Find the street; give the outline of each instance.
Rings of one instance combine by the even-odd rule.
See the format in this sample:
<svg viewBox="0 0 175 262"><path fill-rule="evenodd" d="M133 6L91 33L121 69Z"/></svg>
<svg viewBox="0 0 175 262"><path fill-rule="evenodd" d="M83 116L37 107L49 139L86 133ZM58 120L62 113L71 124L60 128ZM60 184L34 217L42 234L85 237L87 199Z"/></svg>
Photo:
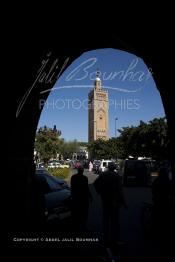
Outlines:
<svg viewBox="0 0 175 262"><path fill-rule="evenodd" d="M140 220L140 214L142 205L144 201L151 202L152 196L150 187L125 187L124 191L128 206L129 209L121 208L120 217L120 227L121 225L120 238L121 243L120 250L120 261L140 261L158 261L161 256L159 248L152 240L145 240ZM90 203L89 214L87 225L88 229L94 237L98 237L101 243L103 238L102 235L102 209L100 197L99 197L94 188L93 183L98 176L92 172L85 170L84 175L88 177L89 187L93 197L92 203Z"/></svg>

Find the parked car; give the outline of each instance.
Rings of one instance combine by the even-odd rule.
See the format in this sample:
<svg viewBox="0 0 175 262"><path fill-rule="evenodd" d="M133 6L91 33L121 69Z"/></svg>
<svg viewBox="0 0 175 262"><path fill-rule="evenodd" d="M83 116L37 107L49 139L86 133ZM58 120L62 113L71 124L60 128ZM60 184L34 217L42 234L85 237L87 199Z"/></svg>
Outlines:
<svg viewBox="0 0 175 262"><path fill-rule="evenodd" d="M126 160L124 165L123 174L123 184L124 186L131 185L142 186L146 186L149 184L150 178L150 170L148 162L147 162L143 160Z"/></svg>
<svg viewBox="0 0 175 262"><path fill-rule="evenodd" d="M70 168L72 161L70 159L66 159L65 162L66 165L69 165Z"/></svg>
<svg viewBox="0 0 175 262"><path fill-rule="evenodd" d="M44 168L44 163L42 161L41 163L37 163L37 167Z"/></svg>
<svg viewBox="0 0 175 262"><path fill-rule="evenodd" d="M57 168L61 166L62 165L58 162L54 161L49 161L48 163L48 167L51 168Z"/></svg>
<svg viewBox="0 0 175 262"><path fill-rule="evenodd" d="M62 179L57 178L48 173L48 171L43 168L36 168L36 175L42 179L44 178L48 184L51 190L52 191L46 194L45 195L46 213L48 220L51 216L55 215L54 216L60 219L66 216L70 216L71 212L70 213L71 207L71 191L67 183Z"/></svg>
<svg viewBox="0 0 175 262"><path fill-rule="evenodd" d="M59 168L68 168L71 167L67 164L60 164Z"/></svg>
<svg viewBox="0 0 175 262"><path fill-rule="evenodd" d="M99 167L99 171L100 173L103 172L107 171L108 169L109 162L110 163L114 161L108 160L102 160L100 166Z"/></svg>

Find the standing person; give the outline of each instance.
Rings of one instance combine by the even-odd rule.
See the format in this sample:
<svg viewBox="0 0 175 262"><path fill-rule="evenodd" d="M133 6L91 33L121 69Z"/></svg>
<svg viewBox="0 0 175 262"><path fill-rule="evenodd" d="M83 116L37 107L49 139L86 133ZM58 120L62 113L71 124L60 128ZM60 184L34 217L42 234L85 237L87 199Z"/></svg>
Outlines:
<svg viewBox="0 0 175 262"><path fill-rule="evenodd" d="M158 234L158 239L159 237L159 232L162 236L167 231L168 219L169 198L169 196L171 189L170 185L171 185L167 168L161 167L159 171L158 176L154 181L152 185L153 205L154 203L153 210L153 226L156 234Z"/></svg>
<svg viewBox="0 0 175 262"><path fill-rule="evenodd" d="M162 202L167 201L167 198L169 194L170 190L170 181L168 172L167 168L162 167L159 171L158 176L154 181L152 185L152 188L153 200L155 204L160 203L162 204Z"/></svg>
<svg viewBox="0 0 175 262"><path fill-rule="evenodd" d="M81 165L77 169L78 173L73 175L71 178L71 182L72 202L72 213L73 223L76 231L81 231L85 230L86 226L86 223L88 215L89 204L89 200L92 200L92 197L90 193L88 183L88 179L87 177L83 175L84 169Z"/></svg>
<svg viewBox="0 0 175 262"><path fill-rule="evenodd" d="M174 242L171 240L174 238L175 232L175 223L174 225L175 217L175 185L174 181L169 178L169 172L168 168L164 167L161 167L158 172L158 176L154 181L152 185L153 202L152 217L152 228L154 236L156 240L160 245L161 251L163 252L162 255L166 255L169 262L170 261L175 261L174 248Z"/></svg>
<svg viewBox="0 0 175 262"><path fill-rule="evenodd" d="M92 172L93 166L92 162L90 160L89 167L89 172Z"/></svg>
<svg viewBox="0 0 175 262"><path fill-rule="evenodd" d="M127 209L127 205L124 196L120 176L116 173L115 168L115 164L113 163L109 163L108 167L108 171L101 173L94 183L94 186L98 194L101 196L103 212L103 230L104 240L106 245L112 247L114 247L117 243L119 239L119 210L122 205L124 205Z"/></svg>

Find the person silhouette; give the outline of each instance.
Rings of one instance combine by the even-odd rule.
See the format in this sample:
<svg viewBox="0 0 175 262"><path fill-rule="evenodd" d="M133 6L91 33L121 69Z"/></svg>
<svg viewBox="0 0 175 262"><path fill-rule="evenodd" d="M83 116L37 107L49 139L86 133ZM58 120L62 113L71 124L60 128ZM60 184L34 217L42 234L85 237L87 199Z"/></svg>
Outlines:
<svg viewBox="0 0 175 262"><path fill-rule="evenodd" d="M153 200L155 204L166 201L167 198L169 194L170 188L170 181L168 171L166 168L162 167L161 167L158 173L158 176L154 181L152 185L152 188Z"/></svg>
<svg viewBox="0 0 175 262"><path fill-rule="evenodd" d="M163 167L162 167L159 169L158 176L154 181L152 185L153 205L153 211L152 215L153 221L153 227L154 231L157 236L162 235L163 235L163 230L165 231L167 230L166 227L168 224L168 216L167 218L168 212L169 202L170 186L171 184L169 179L168 172L167 168ZM166 224L165 222L166 220Z"/></svg>
<svg viewBox="0 0 175 262"><path fill-rule="evenodd" d="M89 204L89 200L92 200L92 198L91 194L89 190L88 182L88 178L87 177L83 175L84 169L81 165L77 169L78 172L71 177L71 181L70 183L71 187L72 199L72 216L74 228L77 231L82 231L86 229L86 223L88 215Z"/></svg>
<svg viewBox="0 0 175 262"><path fill-rule="evenodd" d="M90 160L89 167L89 172L92 172L93 166L92 162Z"/></svg>
<svg viewBox="0 0 175 262"><path fill-rule="evenodd" d="M175 217L175 185L174 180L169 178L169 171L167 167L160 167L158 174L158 176L154 181L152 185L153 204L152 215L152 230L153 236L159 244L161 249L162 254L168 256L170 258L166 260L167 261L175 261L174 248L174 243L172 240L175 234L175 223L174 225Z"/></svg>
<svg viewBox="0 0 175 262"><path fill-rule="evenodd" d="M105 245L111 247L115 246L118 242L119 238L119 211L121 206L125 206L127 209L127 206L123 192L121 180L120 176L119 176L115 170L116 166L113 162L112 162L108 164L108 170L100 174L98 178L95 180L94 185L96 191L100 196L102 201L103 215L103 234Z"/></svg>

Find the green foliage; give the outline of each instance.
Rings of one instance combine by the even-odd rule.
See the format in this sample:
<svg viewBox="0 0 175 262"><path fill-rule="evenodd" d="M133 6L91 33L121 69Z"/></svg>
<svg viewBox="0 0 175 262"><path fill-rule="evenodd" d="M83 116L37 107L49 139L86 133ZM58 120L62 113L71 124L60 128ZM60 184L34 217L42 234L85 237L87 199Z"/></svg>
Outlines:
<svg viewBox="0 0 175 262"><path fill-rule="evenodd" d="M90 150L92 158L99 159L100 159L107 158L105 157L107 152L106 153L105 145L106 147L106 142L104 140L100 139L99 139L95 141L94 141L90 143L89 142L88 149Z"/></svg>
<svg viewBox="0 0 175 262"><path fill-rule="evenodd" d="M77 142L78 144L78 146L87 147L88 146L88 142Z"/></svg>
<svg viewBox="0 0 175 262"><path fill-rule="evenodd" d="M57 130L55 125L53 129L46 126L44 126L39 129L36 134L35 145L35 150L39 153L41 160L47 163L51 158L55 159L57 156L57 154L62 155L65 159L72 158L73 153L77 152L79 147L80 146L84 146L88 144L85 142L78 142L77 140L69 141L65 141L64 138L60 138L61 132L62 131Z"/></svg>
<svg viewBox="0 0 175 262"><path fill-rule="evenodd" d="M88 148L91 153L92 158L97 159L113 159L122 158L124 157L123 146L120 139L112 138L106 141L99 139L90 143L89 142Z"/></svg>
<svg viewBox="0 0 175 262"><path fill-rule="evenodd" d="M121 130L119 130L120 134L121 144L122 142L124 153L125 151L125 155L131 155L135 157L141 156L150 157L160 160L161 159L166 159L168 156L168 146L169 140L167 135L168 131L167 123L165 119L166 118L155 118L147 123L140 121L140 124L136 127L125 127Z"/></svg>
<svg viewBox="0 0 175 262"><path fill-rule="evenodd" d="M64 157L64 159L68 159L72 158L73 153L77 152L79 145L78 147L78 143L77 140L69 141L65 142L67 141L64 141L64 139L62 139L62 143L60 147L60 152Z"/></svg>
<svg viewBox="0 0 175 262"><path fill-rule="evenodd" d="M68 178L70 171L70 169L68 168L47 168L48 172L54 176L59 178L64 179Z"/></svg>
<svg viewBox="0 0 175 262"><path fill-rule="evenodd" d="M57 154L59 150L60 145L60 141L59 136L61 135L61 131L57 130L55 125L53 129L46 126L44 126L39 129L36 134L35 144L35 148L38 153L40 154L40 157L46 164L50 158L56 158Z"/></svg>
<svg viewBox="0 0 175 262"><path fill-rule="evenodd" d="M108 159L115 158L113 159L119 158L123 159L131 155L136 158L140 156L151 157L158 160L165 159L168 157L168 144L169 142L167 133L168 129L167 124L165 118L156 118L146 123L140 120L140 124L136 127L133 126L129 127L124 127L120 130L117 130L120 132L120 136L116 138L112 138L107 141L101 140L99 139L90 143L88 146L92 156L92 158L97 159Z"/></svg>

